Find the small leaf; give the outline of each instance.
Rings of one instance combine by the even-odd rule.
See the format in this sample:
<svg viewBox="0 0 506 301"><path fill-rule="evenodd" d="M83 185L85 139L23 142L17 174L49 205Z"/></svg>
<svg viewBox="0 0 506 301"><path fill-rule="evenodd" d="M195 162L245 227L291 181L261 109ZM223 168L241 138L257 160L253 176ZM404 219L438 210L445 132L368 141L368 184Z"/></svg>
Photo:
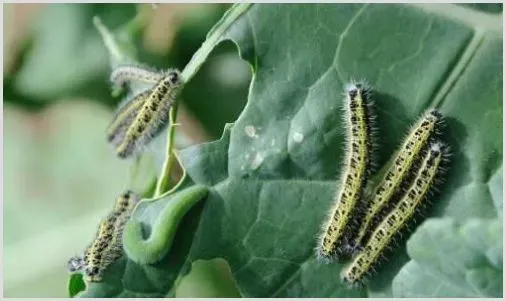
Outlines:
<svg viewBox="0 0 506 301"><path fill-rule="evenodd" d="M76 296L79 292L84 291L86 287L82 274L76 273L70 276L68 284L68 288L69 296L72 297Z"/></svg>

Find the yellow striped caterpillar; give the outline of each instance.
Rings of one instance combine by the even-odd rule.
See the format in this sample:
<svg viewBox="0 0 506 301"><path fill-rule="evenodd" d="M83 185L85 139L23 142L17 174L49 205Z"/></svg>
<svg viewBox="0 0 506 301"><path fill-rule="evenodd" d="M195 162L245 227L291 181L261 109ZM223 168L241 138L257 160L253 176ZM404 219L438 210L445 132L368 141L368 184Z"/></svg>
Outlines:
<svg viewBox="0 0 506 301"><path fill-rule="evenodd" d="M130 156L140 148L150 142L152 138L158 134L168 122L168 112L175 100L183 84L181 75L178 70L170 70L160 74L137 67L128 66L119 68L112 73L111 80L115 85L121 85L134 80L142 82L155 84L152 88L134 95L132 98L119 108L107 130L107 140L115 146L117 155L121 158L126 158Z"/></svg>
<svg viewBox="0 0 506 301"><path fill-rule="evenodd" d="M396 155L393 163L387 171L383 178L376 188L371 196L367 198L361 203L363 217L355 241L355 247L357 248L367 239L371 231L381 220L382 210L386 209L390 205L395 194L401 190L402 183L407 180L411 169L417 161L423 148L428 144L429 140L438 130L438 125L441 121L442 116L435 108L427 111L417 123L413 127L401 146Z"/></svg>
<svg viewBox="0 0 506 301"><path fill-rule="evenodd" d="M361 283L364 277L370 273L381 258L380 257L387 247L393 242L395 235L399 233L408 223L417 210L418 210L427 202L426 197L433 185L438 179L442 170L441 164L447 154L447 150L441 142L437 141L430 144L424 156L421 164L411 185L394 208L381 222L374 230L370 238L360 252L354 258L352 262L341 274L342 280L349 285L353 286Z"/></svg>
<svg viewBox="0 0 506 301"><path fill-rule="evenodd" d="M70 272L80 271L84 272L87 282L98 282L102 280L104 269L123 255L122 237L123 233L123 228L140 198L138 195L131 191L127 191L116 199L114 208L101 222L95 239L89 247L84 252L83 256L75 256L69 259L68 264L68 268Z"/></svg>
<svg viewBox="0 0 506 301"><path fill-rule="evenodd" d="M335 258L340 259L351 251L349 243L351 229L355 221L359 200L362 198L367 176L371 173L371 158L373 145L372 140L372 110L371 89L364 83L352 83L347 86L345 93L345 123L346 127L345 158L345 165L339 181L340 185L339 189L335 195L334 202L326 221L323 226L321 235L316 250L317 257L327 261Z"/></svg>

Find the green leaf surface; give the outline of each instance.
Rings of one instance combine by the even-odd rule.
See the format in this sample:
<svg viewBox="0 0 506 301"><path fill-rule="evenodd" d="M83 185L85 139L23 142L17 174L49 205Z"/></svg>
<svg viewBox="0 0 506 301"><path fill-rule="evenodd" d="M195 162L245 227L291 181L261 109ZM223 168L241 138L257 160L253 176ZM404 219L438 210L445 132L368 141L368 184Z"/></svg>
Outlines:
<svg viewBox="0 0 506 301"><path fill-rule="evenodd" d="M410 125L427 108L435 106L446 116L445 140L452 148L451 166L441 192L433 201L436 205L429 217L448 216L462 223L475 219L496 219L498 208L502 208L502 192L498 180L502 166L502 43L500 31L501 16L478 13L469 8L451 5L369 5L365 4L267 5L235 5L215 27L183 72L184 78L191 80L217 42L230 40L236 44L243 59L250 63L254 72L245 109L235 123L227 126L221 140L188 148L180 152L183 165L193 182L211 187L211 192L202 208L187 215L195 224L177 233L170 256L153 266L139 266L118 262L116 277L91 287L84 296L154 296L171 293L172 283L178 274L185 275L190 262L219 258L227 260L242 297L342 297L391 296L398 292L391 282L413 255L401 245L395 257L363 289L349 289L340 283L339 275L342 265L335 263L327 265L316 261L313 252L321 224L331 203L343 157L342 90L348 80L365 78L374 87L379 137L378 164L380 168L388 161ZM483 259L469 277L487 296L497 295L495 282L490 282L492 274ZM496 264L503 261L496 248L487 247L488 239L484 238L472 250ZM404 280L403 287L416 287L419 291L411 290L412 295L440 296L437 292L416 286L416 276ZM145 220L148 225L163 206L154 204ZM441 296L466 296L465 290L441 291ZM450 236L453 226L445 224L437 229ZM435 244L428 252L436 252L442 246ZM475 234L481 227L473 226L468 229ZM172 266L162 265L166 260L172 260ZM491 227L491 233L496 234L498 229Z"/></svg>
<svg viewBox="0 0 506 301"><path fill-rule="evenodd" d="M81 274L75 273L77 274L73 274L70 276L68 286L69 296L72 297L76 296L81 291L85 290L85 283L83 279L83 275Z"/></svg>
<svg viewBox="0 0 506 301"><path fill-rule="evenodd" d="M191 272L189 274L182 278L176 290L175 295L176 298L197 298L201 297L208 298L224 298L241 297L235 286L235 284L227 264L224 260L218 259L208 261L197 261L192 264Z"/></svg>
<svg viewBox="0 0 506 301"><path fill-rule="evenodd" d="M395 297L455 297L502 297L503 293L502 258L502 221L497 220L471 219L460 226L451 218L431 219L421 226L408 242L408 253L412 260L403 267L393 281L393 292Z"/></svg>
<svg viewBox="0 0 506 301"><path fill-rule="evenodd" d="M387 5L337 5L254 5L227 33L227 37L237 44L241 54L253 67L255 72L245 110L221 141L184 150L182 154L183 164L191 178L198 184L214 185L215 192L207 202L191 253L192 260L221 257L228 261L243 296L252 297L282 296L293 297L363 296L365 291L345 289L338 280L340 264L323 265L315 261L313 251L320 225L330 204L342 158L343 128L341 112L343 85L351 79L366 79L374 86L380 139L379 160L380 166L388 160L410 125L427 107L439 107L448 121L444 139L453 147L452 165L441 193L433 201L436 205L432 215L449 215L461 220L496 217L502 195L497 185L490 185L489 180L502 168L502 76L501 41L498 18L494 22L472 23L459 15L473 14L472 10L452 6L456 15L439 10L437 6ZM408 259L402 246L396 256L368 283L369 295L392 295L390 282Z"/></svg>

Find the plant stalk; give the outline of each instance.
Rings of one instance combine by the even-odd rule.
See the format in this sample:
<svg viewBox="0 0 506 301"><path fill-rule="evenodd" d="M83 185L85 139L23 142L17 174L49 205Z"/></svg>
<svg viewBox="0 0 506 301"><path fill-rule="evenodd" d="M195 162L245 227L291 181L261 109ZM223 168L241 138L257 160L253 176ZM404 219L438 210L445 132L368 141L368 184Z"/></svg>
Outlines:
<svg viewBox="0 0 506 301"><path fill-rule="evenodd" d="M177 100L169 111L169 125L167 137L166 150L166 154L164 164L156 186L154 198L158 197L162 195L166 191L170 188L171 184L170 175L172 168L174 160L174 149L175 141L174 141L176 125L177 115Z"/></svg>

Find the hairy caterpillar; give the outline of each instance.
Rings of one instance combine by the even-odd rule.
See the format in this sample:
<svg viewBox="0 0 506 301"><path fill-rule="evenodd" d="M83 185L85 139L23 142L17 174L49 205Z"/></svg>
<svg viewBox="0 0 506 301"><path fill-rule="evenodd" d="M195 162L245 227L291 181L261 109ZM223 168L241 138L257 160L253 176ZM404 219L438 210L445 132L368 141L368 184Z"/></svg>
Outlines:
<svg viewBox="0 0 506 301"><path fill-rule="evenodd" d="M151 70L144 67L129 65L124 65L126 66L121 66L113 70L110 77L111 82L116 86L122 86L128 82L134 81L146 83L150 84L154 84L161 80L165 74Z"/></svg>
<svg viewBox="0 0 506 301"><path fill-rule="evenodd" d="M362 198L367 176L371 173L372 137L372 122L373 124L371 93L370 89L365 83L351 83L346 87L345 96L345 112L346 136L345 166L340 178L340 188L335 195L334 203L327 220L324 224L316 251L318 258L328 260L345 256L350 252L349 241L355 219L359 201Z"/></svg>
<svg viewBox="0 0 506 301"><path fill-rule="evenodd" d="M358 248L364 241L368 239L370 232L377 224L381 220L382 210L392 203L390 203L394 194L400 190L403 182L406 181L411 169L417 161L422 150L428 143L430 138L438 131L438 125L441 121L442 116L436 109L431 109L425 113L421 119L415 124L397 153L393 163L384 176L382 180L375 189L372 195L366 199L361 205L364 208L362 212L363 216L355 242L355 247Z"/></svg>
<svg viewBox="0 0 506 301"><path fill-rule="evenodd" d="M121 85L128 81L135 80L149 82L156 81L153 88L147 90L136 95L129 101L119 108L107 131L107 140L115 146L117 155L121 158L126 158L130 156L140 147L146 144L161 131L168 121L168 112L183 84L181 75L178 70L170 70L164 73L158 75L153 72L135 67L122 67L112 73L111 79L115 85Z"/></svg>
<svg viewBox="0 0 506 301"><path fill-rule="evenodd" d="M442 170L441 164L447 153L447 149L438 141L430 144L424 156L420 167L417 171L416 176L400 201L394 208L382 221L373 232L370 238L363 248L353 260L351 264L344 270L341 276L343 281L350 285L354 285L359 284L362 280L373 268L380 258L382 253L391 243L395 235L406 225L417 210L424 205L426 197L431 188L438 178Z"/></svg>
<svg viewBox="0 0 506 301"><path fill-rule="evenodd" d="M207 186L196 185L168 196L169 200L167 201L165 206L156 219L149 235L145 237L141 222L133 219L126 224L123 237L123 243L125 251L129 259L137 263L146 264L150 264L158 262L165 256L172 246L172 241L178 228L179 224L188 210L201 200L207 196L208 190Z"/></svg>
<svg viewBox="0 0 506 301"><path fill-rule="evenodd" d="M85 275L86 280L90 282L97 282L101 281L103 272L110 264L122 256L123 252L122 241L123 228L126 222L129 218L139 199L138 195L131 191L127 191L116 199L115 205L113 209L101 222L95 239L89 247L84 252L83 256L74 256L68 260L68 269L70 272L83 271Z"/></svg>

